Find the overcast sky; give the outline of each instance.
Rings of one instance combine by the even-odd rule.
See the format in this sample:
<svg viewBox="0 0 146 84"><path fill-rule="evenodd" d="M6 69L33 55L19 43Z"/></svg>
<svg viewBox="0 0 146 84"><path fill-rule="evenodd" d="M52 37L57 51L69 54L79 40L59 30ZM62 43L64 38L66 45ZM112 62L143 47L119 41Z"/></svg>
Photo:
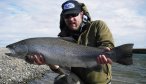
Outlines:
<svg viewBox="0 0 146 84"><path fill-rule="evenodd" d="M66 0L0 0L0 47L4 47L9 44L26 38L37 37L57 37L58 34L60 30L59 29L59 17L61 10L61 4ZM134 43L134 47L137 48L146 48L146 0L77 0L86 4L93 20L102 20L106 22L110 29L113 34L116 46L127 43Z"/></svg>

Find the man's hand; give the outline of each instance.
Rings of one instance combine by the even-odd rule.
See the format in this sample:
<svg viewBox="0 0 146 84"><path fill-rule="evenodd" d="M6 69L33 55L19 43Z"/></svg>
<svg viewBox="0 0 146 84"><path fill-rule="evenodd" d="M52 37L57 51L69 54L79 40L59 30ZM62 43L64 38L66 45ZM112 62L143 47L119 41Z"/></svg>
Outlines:
<svg viewBox="0 0 146 84"><path fill-rule="evenodd" d="M39 65L41 65L45 64L45 60L43 56L44 55L42 55L38 53L36 54L37 53L29 55L26 56L26 60L27 62Z"/></svg>
<svg viewBox="0 0 146 84"><path fill-rule="evenodd" d="M27 62L39 65L43 65L46 64L45 60L43 56L43 55L36 53L38 54L34 53L36 54L27 55L26 58L26 60ZM59 74L63 74L65 73L61 70L63 69L60 69L58 65L47 64L50 68L51 70Z"/></svg>
<svg viewBox="0 0 146 84"><path fill-rule="evenodd" d="M97 63L100 64L109 64L107 63L112 64L112 60L110 58L106 58L108 57L103 54L100 54L97 58ZM105 48L105 52L112 50L111 49L107 47Z"/></svg>

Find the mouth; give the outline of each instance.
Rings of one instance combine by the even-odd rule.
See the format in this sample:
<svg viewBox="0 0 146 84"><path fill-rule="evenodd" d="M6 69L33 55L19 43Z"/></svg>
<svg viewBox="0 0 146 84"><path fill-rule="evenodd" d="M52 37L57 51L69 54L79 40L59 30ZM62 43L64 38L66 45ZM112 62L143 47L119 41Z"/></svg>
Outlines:
<svg viewBox="0 0 146 84"><path fill-rule="evenodd" d="M77 24L75 22L71 22L69 23L70 25Z"/></svg>
<svg viewBox="0 0 146 84"><path fill-rule="evenodd" d="M5 54L9 56L14 56L15 55L15 51L14 50L9 48L5 48L6 52Z"/></svg>

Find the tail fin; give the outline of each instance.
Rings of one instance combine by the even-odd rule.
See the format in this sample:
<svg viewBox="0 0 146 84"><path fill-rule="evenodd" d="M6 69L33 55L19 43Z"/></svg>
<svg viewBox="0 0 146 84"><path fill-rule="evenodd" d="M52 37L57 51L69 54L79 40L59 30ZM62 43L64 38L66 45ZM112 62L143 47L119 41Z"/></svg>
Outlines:
<svg viewBox="0 0 146 84"><path fill-rule="evenodd" d="M114 48L113 49L116 53L117 58L116 56L117 59L116 62L124 65L129 65L133 64L132 53L133 44L125 44Z"/></svg>

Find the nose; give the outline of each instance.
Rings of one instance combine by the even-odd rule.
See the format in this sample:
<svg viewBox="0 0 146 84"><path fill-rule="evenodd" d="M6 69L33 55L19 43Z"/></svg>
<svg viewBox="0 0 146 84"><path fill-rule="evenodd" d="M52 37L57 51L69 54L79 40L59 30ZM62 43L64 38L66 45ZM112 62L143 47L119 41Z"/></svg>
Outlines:
<svg viewBox="0 0 146 84"><path fill-rule="evenodd" d="M69 17L68 18L69 21L73 21L74 19L75 18L71 16Z"/></svg>
<svg viewBox="0 0 146 84"><path fill-rule="evenodd" d="M14 50L9 48L5 48L5 54L9 56L12 56L16 53L15 52Z"/></svg>

